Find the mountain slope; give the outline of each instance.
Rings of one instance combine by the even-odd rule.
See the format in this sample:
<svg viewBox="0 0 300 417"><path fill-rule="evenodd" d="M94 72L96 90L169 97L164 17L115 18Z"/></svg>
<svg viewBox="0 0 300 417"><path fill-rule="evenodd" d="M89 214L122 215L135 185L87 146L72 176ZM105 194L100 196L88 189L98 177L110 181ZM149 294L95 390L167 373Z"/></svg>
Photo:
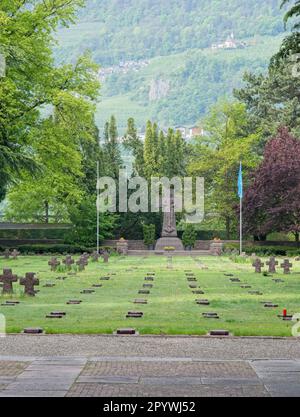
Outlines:
<svg viewBox="0 0 300 417"><path fill-rule="evenodd" d="M119 121L122 130L126 122L126 117L132 116L136 118L140 127L144 125L147 118L154 118L164 126L195 123L219 97L230 94L232 88L240 85L242 75L245 70L262 71L266 68L269 58L278 48L283 35L282 11L280 7L281 0L211 0L88 0L85 9L80 12L78 24L70 29L64 29L59 32L58 37L60 44L55 52L58 61L72 60L86 49L90 49L95 59L103 69L101 76L103 87L97 118L100 129L111 113L115 114ZM232 33L236 48L226 50L220 49L211 50L212 44L223 44L229 36L232 41Z"/></svg>

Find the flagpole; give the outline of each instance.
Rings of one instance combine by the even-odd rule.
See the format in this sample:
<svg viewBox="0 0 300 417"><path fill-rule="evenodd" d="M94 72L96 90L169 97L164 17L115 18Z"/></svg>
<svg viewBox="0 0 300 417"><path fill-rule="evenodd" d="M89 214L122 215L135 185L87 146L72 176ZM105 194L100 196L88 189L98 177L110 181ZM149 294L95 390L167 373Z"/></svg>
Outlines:
<svg viewBox="0 0 300 417"><path fill-rule="evenodd" d="M242 198L240 198L240 255L242 255L243 251L243 229L242 224L243 220L242 211L243 207Z"/></svg>
<svg viewBox="0 0 300 417"><path fill-rule="evenodd" d="M242 255L243 251L243 179L242 162L240 161L239 179L238 182L239 193L240 201L240 255Z"/></svg>
<svg viewBox="0 0 300 417"><path fill-rule="evenodd" d="M98 208L99 200L99 161L97 161L97 205L96 203L97 209L97 254L99 254L99 228L100 224L99 217L99 206Z"/></svg>

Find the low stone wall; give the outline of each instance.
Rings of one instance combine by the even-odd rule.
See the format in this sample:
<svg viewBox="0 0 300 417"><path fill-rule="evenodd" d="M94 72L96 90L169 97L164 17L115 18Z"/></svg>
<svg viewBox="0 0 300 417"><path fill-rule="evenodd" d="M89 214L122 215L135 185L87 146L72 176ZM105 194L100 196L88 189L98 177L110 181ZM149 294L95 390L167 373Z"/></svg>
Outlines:
<svg viewBox="0 0 300 417"><path fill-rule="evenodd" d="M299 247L300 245L299 243L291 241L251 241L243 241L244 245L246 244L260 246L278 246ZM129 250L149 250L144 244L143 240L128 240L128 246ZM194 250L210 250L210 246L213 241L207 240L197 240L195 245ZM102 243L102 246L107 246L116 247L117 240L107 240ZM239 240L223 240L219 242L225 244L239 244Z"/></svg>
<svg viewBox="0 0 300 417"><path fill-rule="evenodd" d="M128 249L131 250L146 250L148 249L142 240L128 240ZM101 246L107 246L116 248L118 240L104 240L106 241L102 242Z"/></svg>
<svg viewBox="0 0 300 417"><path fill-rule="evenodd" d="M143 244L145 243L141 240L128 240L128 249L131 250L145 250L149 249ZM213 241L205 240L207 241L201 240L197 240L194 249L195 250L199 251L204 250L210 250L210 246L212 242ZM117 242L117 240L105 240L102 244L102 246L108 246L116 248ZM240 243L237 241L223 241L220 243Z"/></svg>

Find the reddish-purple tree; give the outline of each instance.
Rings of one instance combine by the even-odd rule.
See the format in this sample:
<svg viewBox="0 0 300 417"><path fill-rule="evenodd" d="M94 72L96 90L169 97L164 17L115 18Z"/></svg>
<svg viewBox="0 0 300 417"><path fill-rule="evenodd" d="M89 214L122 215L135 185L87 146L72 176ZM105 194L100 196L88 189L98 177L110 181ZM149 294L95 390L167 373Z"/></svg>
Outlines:
<svg viewBox="0 0 300 417"><path fill-rule="evenodd" d="M270 140L265 147L264 158L262 162L253 175L249 188L246 190L244 200L244 224L245 232L250 233L262 239L272 232L278 232L282 231L294 233L297 241L299 241L300 225L300 140L292 136L289 132L287 128L280 128L276 137Z"/></svg>

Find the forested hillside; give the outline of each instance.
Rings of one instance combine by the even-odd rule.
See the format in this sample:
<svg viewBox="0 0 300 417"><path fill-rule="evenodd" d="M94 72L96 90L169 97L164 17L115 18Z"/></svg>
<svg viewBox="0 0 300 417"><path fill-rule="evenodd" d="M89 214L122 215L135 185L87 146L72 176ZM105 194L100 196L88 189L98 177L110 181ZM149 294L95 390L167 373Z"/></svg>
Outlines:
<svg viewBox="0 0 300 417"><path fill-rule="evenodd" d="M103 68L113 68L102 80L102 100L98 112L98 122L101 128L105 119L113 112L123 128L129 115L135 117L140 128L147 118L155 118L163 125L194 124L218 97L228 94L240 83L242 74L246 70L263 71L266 67L270 57L278 48L284 32L284 26L282 20L283 12L280 8L281 0L250 0L244 1L232 0L145 0L88 0L85 9L80 12L78 24L70 29L64 29L59 32L60 47L56 49L57 60L73 60L86 49L90 49L96 62ZM232 33L239 47L226 50L212 50L211 46L225 41ZM118 68L120 61L124 62L133 61L136 66L124 72ZM140 62L146 65L140 68Z"/></svg>

